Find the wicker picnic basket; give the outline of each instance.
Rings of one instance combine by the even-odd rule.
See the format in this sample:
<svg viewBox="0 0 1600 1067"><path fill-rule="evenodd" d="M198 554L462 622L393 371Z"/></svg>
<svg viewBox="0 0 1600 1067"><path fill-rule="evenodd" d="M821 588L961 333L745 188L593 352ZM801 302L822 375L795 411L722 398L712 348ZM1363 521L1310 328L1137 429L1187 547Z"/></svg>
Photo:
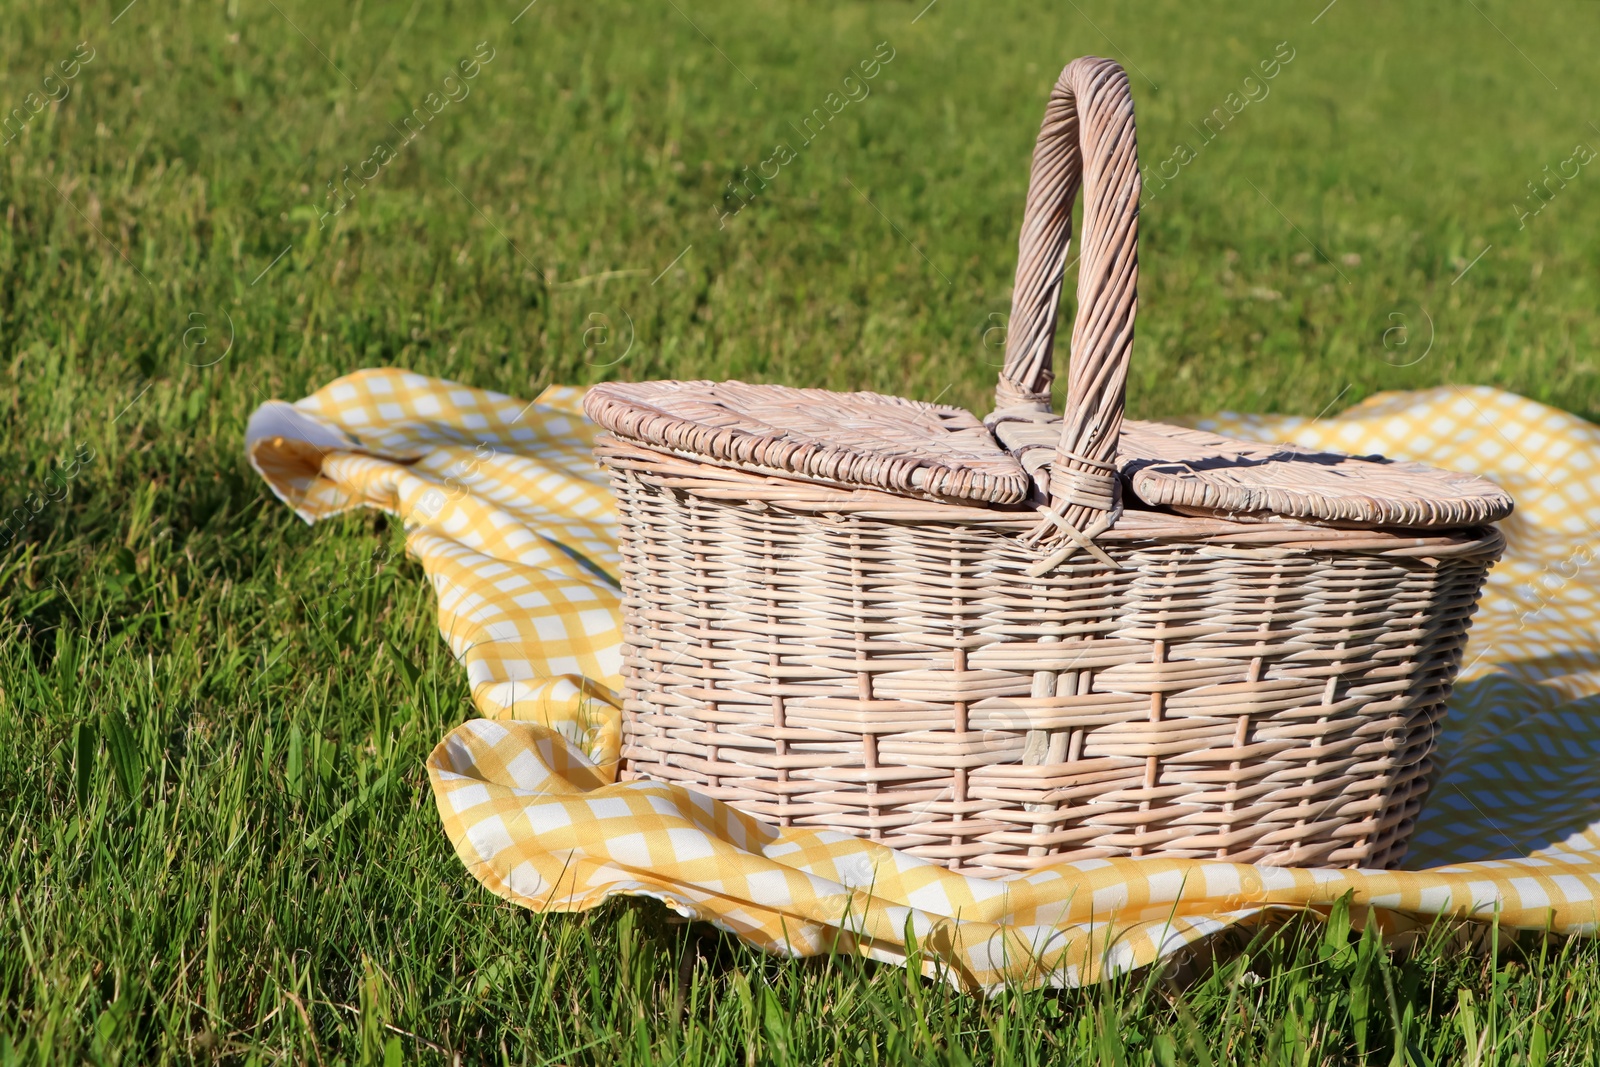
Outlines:
<svg viewBox="0 0 1600 1067"><path fill-rule="evenodd" d="M1232 440L1188 429L1122 420L1136 303L1138 174L1128 79L1115 62L1087 57L1068 66L1053 90L1034 157L997 411L984 424L963 410L879 395L715 382L608 383L589 392L585 410L605 428L595 452L611 472L621 515L625 628L623 775L682 783L770 821L861 835L970 873L999 876L1070 859L1157 854L1282 865L1389 867L1398 863L1428 783L1429 758L1483 580L1504 544L1492 522L1510 513L1511 499L1487 481L1406 463ZM1065 418L1049 414L1055 318L1080 177L1084 193L1082 249Z"/></svg>

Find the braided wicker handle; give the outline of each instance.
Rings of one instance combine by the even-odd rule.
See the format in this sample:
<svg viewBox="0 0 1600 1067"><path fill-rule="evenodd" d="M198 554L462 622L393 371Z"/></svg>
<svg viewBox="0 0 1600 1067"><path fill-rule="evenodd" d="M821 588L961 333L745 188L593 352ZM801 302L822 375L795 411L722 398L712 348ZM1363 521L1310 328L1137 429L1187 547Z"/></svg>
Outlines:
<svg viewBox="0 0 1600 1067"><path fill-rule="evenodd" d="M997 410L988 422L1019 418L1029 421L1049 412L1057 309L1069 243L1072 207L1081 181L1084 191L1083 236L1064 423L1049 482L1054 525L1089 538L1109 526L1118 513L1119 493L1114 461L1123 417L1126 377L1137 307L1137 222L1140 191L1133 106L1126 73L1114 60L1084 56L1065 67L1050 96L1034 155L1021 237L1004 366L996 391Z"/></svg>

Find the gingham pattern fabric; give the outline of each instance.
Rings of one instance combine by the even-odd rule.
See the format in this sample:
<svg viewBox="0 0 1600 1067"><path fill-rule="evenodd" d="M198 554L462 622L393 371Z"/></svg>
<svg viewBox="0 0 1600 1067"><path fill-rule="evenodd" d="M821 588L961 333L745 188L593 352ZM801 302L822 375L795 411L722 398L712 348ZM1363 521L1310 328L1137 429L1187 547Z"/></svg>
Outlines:
<svg viewBox="0 0 1600 1067"><path fill-rule="evenodd" d="M273 401L254 413L247 436L251 461L277 494L308 521L361 505L397 513L438 598L440 631L466 669L480 717L450 732L427 761L443 828L469 870L492 892L533 909L584 910L615 894L651 896L770 951L805 955L843 949L903 963L914 940L925 968L965 988L1092 982L1168 955L1223 927L1276 909L1326 906L1348 892L1358 915L1369 905L1386 924L1442 915L1569 932L1592 932L1600 916L1600 585L1600 427L1523 398L1481 387L1380 395L1331 420L1227 415L1200 423L1223 433L1422 461L1491 477L1517 497L1506 559L1492 572L1439 750L1440 773L1403 872L1274 869L1192 860L1081 860L1006 880L976 880L839 833L775 828L682 787L648 782L616 783L620 627L614 513L604 479L588 455L593 433L573 388L550 388L533 403L396 370L353 373L293 405Z"/></svg>

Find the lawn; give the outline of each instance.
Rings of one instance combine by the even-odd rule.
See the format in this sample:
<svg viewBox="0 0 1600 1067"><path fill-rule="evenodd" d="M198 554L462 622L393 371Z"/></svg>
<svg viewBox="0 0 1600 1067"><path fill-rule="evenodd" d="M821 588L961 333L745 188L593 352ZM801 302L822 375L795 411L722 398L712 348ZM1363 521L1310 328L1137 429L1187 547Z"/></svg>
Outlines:
<svg viewBox="0 0 1600 1067"><path fill-rule="evenodd" d="M1230 409L1319 415L1383 390L1487 383L1600 418L1600 187L1596 4L1303 2L1227 4L730 3L717 0L463 3L137 0L73 6L10 0L0 41L0 418L0 507L19 518L0 555L0 849L0 1063L782 1063L1594 1062L1600 1055L1600 953L1592 942L1440 929L1390 938L1303 922L1229 936L1221 951L1095 989L968 999L900 970L849 959L774 961L651 904L613 904L587 916L534 915L498 901L472 881L442 836L421 761L445 730L472 714L465 679L435 630L432 599L394 524L367 513L307 528L268 493L241 453L245 419L266 398L294 399L357 367L395 365L531 398L547 384L658 377L733 377L886 391L985 410L998 366L1029 155L1050 83L1067 59L1096 52L1125 62L1137 101L1146 177L1140 326L1128 398L1135 417Z"/></svg>

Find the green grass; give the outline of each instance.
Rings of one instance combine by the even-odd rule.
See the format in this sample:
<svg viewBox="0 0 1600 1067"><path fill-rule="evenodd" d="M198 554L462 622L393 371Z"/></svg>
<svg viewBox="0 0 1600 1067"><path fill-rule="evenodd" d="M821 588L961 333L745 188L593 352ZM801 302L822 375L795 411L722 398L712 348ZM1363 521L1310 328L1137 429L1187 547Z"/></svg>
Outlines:
<svg viewBox="0 0 1600 1067"><path fill-rule="evenodd" d="M1092 51L1130 58L1146 161L1160 163L1284 40L1295 59L1144 207L1142 312L1129 407L1144 417L1228 408L1313 413L1386 389L1487 382L1596 417L1600 170L1586 166L1532 218L1527 184L1599 140L1593 4L1380 3L1160 4L908 4L563 3L466 3L142 0L77 7L14 0L0 38L0 110L69 90L0 151L0 507L39 511L0 556L0 848L0 1064L198 1061L594 1063L923 1062L1595 1062L1600 964L1593 942L1520 941L1464 951L1445 930L1392 957L1374 938L1297 924L1218 956L1095 990L968 999L899 970L850 960L772 961L643 903L576 917L531 915L497 901L471 881L443 840L420 763L432 743L471 712L464 679L433 628L431 598L384 518L360 515L308 530L269 496L240 454L244 419L266 397L295 398L355 367L394 364L530 397L548 382L727 375L890 392L984 408L995 373L1030 148L1051 79L1067 59ZM761 162L885 40L895 58L749 205L720 225L729 179ZM485 40L494 58L339 214L320 227L326 182L354 169ZM42 80L89 41L71 81Z"/></svg>

